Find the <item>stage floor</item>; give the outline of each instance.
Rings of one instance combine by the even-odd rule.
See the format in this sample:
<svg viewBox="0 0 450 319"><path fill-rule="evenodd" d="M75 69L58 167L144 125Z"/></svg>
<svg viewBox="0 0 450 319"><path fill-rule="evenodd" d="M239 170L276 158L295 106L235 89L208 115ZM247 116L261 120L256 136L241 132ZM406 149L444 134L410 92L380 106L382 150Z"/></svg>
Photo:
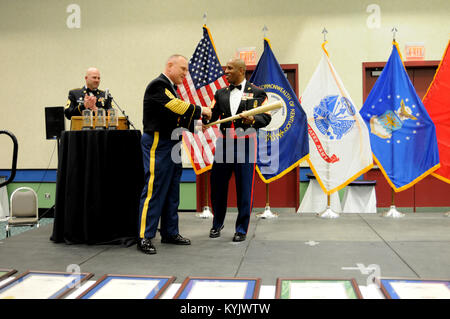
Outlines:
<svg viewBox="0 0 450 319"><path fill-rule="evenodd" d="M175 276L176 280L164 298L171 298L185 278L189 276L230 277L261 277L261 298L273 298L277 277L313 278L355 278L365 297L377 298L377 294L363 291L370 281L372 272L366 269L369 265L379 267L380 277L393 277L450 280L450 219L442 213L407 213L404 218L396 219L381 217L381 214L342 214L336 219L322 219L313 214L280 213L279 217L274 219L261 219L252 214L247 240L240 243L232 243L236 213L230 212L226 215L225 227L220 238L210 239L208 234L213 220L197 218L194 213L184 212L180 214L180 233L192 241L192 246L179 246L161 243L159 235L153 240L158 253L154 255L146 255L137 250L135 245L128 247L109 245L96 246L56 244L50 241L53 224L48 224L0 241L0 268L12 268L18 271L17 275L29 270L53 271L64 272L69 265L78 265L81 271L94 273L91 283L105 274ZM75 297L79 293L72 293L71 298Z"/></svg>

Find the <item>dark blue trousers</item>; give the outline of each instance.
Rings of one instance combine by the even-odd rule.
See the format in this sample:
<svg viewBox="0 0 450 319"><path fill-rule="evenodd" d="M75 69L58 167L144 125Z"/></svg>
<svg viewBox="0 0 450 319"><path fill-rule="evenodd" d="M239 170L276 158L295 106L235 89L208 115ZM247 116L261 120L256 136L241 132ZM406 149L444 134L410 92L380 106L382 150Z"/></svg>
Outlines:
<svg viewBox="0 0 450 319"><path fill-rule="evenodd" d="M140 205L139 228L139 238L146 238L151 239L155 237L159 221L161 221L160 230L161 237L173 236L179 234L178 223L178 211L180 191L180 182L182 171L182 165L174 163L171 157L172 148L180 141L160 138L159 133L155 132L151 134L147 133L142 134L141 144L146 183L141 195Z"/></svg>
<svg viewBox="0 0 450 319"><path fill-rule="evenodd" d="M238 214L235 226L235 232L245 234L247 234L253 203L253 192L255 177L256 153L256 138L251 137L231 140L219 139L216 144L216 151L210 179L211 185L211 194L212 210L214 215L213 222L213 228L219 229L223 226L227 208L227 201L229 181L234 171L236 183L236 193Z"/></svg>

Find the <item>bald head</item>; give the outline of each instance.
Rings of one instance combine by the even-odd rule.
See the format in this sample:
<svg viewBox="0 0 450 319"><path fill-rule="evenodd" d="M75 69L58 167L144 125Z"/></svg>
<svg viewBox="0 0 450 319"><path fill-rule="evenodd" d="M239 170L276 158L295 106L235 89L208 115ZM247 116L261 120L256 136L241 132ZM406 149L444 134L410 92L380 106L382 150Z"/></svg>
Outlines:
<svg viewBox="0 0 450 319"><path fill-rule="evenodd" d="M246 66L245 62L241 59L237 58L234 58L230 59L229 63L231 63L237 67L237 68L242 69L243 69L244 73L246 70Z"/></svg>
<svg viewBox="0 0 450 319"><path fill-rule="evenodd" d="M230 84L234 84L237 85L241 83L245 78L246 68L245 62L242 60L238 58L233 58L228 61L228 62L226 66L225 73L227 80Z"/></svg>
<svg viewBox="0 0 450 319"><path fill-rule="evenodd" d="M98 89L100 82L100 73L98 69L94 67L90 67L86 72L85 79L86 83L86 87L92 90L94 90Z"/></svg>
<svg viewBox="0 0 450 319"><path fill-rule="evenodd" d="M173 54L175 55L171 55L168 59L166 65L170 62L172 63L180 59L180 58L186 60L188 59L184 56L180 54Z"/></svg>
<svg viewBox="0 0 450 319"><path fill-rule="evenodd" d="M164 74L175 84L178 85L182 83L188 71L188 65L186 57L183 56L178 54L177 54L170 56L166 63Z"/></svg>

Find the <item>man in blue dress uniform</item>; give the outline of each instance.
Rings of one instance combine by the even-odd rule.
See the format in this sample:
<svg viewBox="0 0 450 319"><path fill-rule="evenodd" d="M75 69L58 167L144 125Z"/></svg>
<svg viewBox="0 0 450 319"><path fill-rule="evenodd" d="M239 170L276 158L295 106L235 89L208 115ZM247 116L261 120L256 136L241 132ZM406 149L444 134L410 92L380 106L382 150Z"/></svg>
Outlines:
<svg viewBox="0 0 450 319"><path fill-rule="evenodd" d="M145 92L143 104L143 121L144 131L141 142L146 181L141 197L140 208L138 249L147 254L155 254L156 250L151 240L155 237L159 221L161 220L160 230L161 242L180 245L190 245L190 240L181 236L178 227L178 213L180 180L182 172L182 164L173 162L171 150L179 144L181 136L177 133L177 139L173 140L171 136L173 131L182 127L193 130L194 121L203 117L210 118L211 114L210 108L193 105L178 98L175 86L181 84L188 71L187 59L180 55L173 55L168 59L164 72L148 84Z"/></svg>
<svg viewBox="0 0 450 319"><path fill-rule="evenodd" d="M103 108L106 110L112 108L112 99L110 96L106 97L105 91L98 89L100 82L100 73L97 68L91 67L86 71L85 80L86 84L81 88L74 89L69 91L67 105L66 103L65 114L66 118L70 120L72 116L81 116L83 110L90 109L94 112L99 108Z"/></svg>
<svg viewBox="0 0 450 319"><path fill-rule="evenodd" d="M215 238L220 236L220 231L223 227L227 207L228 185L232 174L234 171L236 182L236 189L238 213L233 241L238 242L245 240L248 229L253 202L253 189L255 178L255 170L257 151L257 141L256 130L266 126L271 122L271 113L262 113L252 116L244 117L240 119L220 124L220 129L224 137L217 139L215 155L210 179L211 185L211 194L212 210L214 215L212 228L209 237ZM244 61L237 59L232 59L226 65L225 74L230 86L216 91L211 107L212 111L211 122L238 114L262 105L267 102L267 94L262 90L245 80L246 67Z"/></svg>

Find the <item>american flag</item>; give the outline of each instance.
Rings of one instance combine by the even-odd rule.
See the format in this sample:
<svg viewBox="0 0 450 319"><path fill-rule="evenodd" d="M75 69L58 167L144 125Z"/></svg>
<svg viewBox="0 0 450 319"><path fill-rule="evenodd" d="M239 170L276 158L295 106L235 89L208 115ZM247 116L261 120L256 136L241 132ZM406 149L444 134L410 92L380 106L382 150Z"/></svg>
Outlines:
<svg viewBox="0 0 450 319"><path fill-rule="evenodd" d="M196 48L192 57L189 62L189 71L182 84L177 87L178 94L184 101L205 107L210 106L214 98L214 93L219 89L228 86L227 82L220 63L208 28L203 25L203 36ZM220 130L214 126L204 132L200 132L194 134L187 132L183 133L183 142L195 172L197 175L209 170L212 166L214 156L215 142L218 136L220 136Z"/></svg>

